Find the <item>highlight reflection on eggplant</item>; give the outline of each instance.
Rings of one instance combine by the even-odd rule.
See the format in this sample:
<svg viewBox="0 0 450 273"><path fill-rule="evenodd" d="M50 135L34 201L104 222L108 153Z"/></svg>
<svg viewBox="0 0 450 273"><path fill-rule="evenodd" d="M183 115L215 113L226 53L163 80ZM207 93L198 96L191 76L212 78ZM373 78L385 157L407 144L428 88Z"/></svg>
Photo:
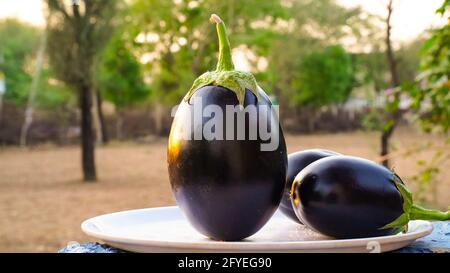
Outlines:
<svg viewBox="0 0 450 273"><path fill-rule="evenodd" d="M168 166L170 181L177 203L191 224L201 233L215 240L241 240L257 232L271 217L276 210L281 199L285 184L287 157L286 147L283 134L276 114L267 95L258 85L251 74L234 70L231 58L231 52L224 24L218 16L212 15L212 21L216 23L220 46L219 61L215 71L205 73L194 82L193 86L181 103L174 118L169 138L168 153ZM200 110L203 112L207 107L213 105L221 109L224 114L228 105L240 110L239 106L255 106L256 112L246 114L244 120L245 140L237 139L238 115L232 116L234 137L231 139L225 138L229 129L225 126L220 134L223 138L208 140L204 138L195 140L195 135L213 118L222 119L225 125L228 120L226 115L201 118L200 126L193 126L193 112ZM276 125L275 130L270 131L270 138L279 140L277 147L271 151L261 151L261 144L269 142L261 138L259 130L256 139L250 138L249 128L259 128L261 113L258 106L270 107L266 126ZM191 138L184 138L187 132Z"/></svg>
<svg viewBox="0 0 450 273"><path fill-rule="evenodd" d="M410 220L450 220L450 212L444 212L426 209L413 203L412 195L399 176L390 170L373 162L361 158L346 156L331 156L312 163L302 170L295 179L291 191L292 204L297 215L305 225L323 234L337 238L356 238L389 235L405 231Z"/></svg>
<svg viewBox="0 0 450 273"><path fill-rule="evenodd" d="M340 154L335 152L321 149L310 149L288 154L288 166L286 180L286 184L283 196L280 205L280 209L284 215L288 216L288 217L296 222L301 223L301 222L296 215L291 204L290 193L292 185L294 179L301 170L313 162L319 159L330 156Z"/></svg>

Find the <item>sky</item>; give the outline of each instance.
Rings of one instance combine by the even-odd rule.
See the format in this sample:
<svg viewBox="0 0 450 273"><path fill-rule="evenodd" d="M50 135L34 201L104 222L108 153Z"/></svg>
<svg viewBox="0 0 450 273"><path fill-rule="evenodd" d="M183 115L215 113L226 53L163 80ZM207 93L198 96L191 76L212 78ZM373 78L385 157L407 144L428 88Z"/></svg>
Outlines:
<svg viewBox="0 0 450 273"><path fill-rule="evenodd" d="M45 22L43 15L43 0L0 0L0 19L7 17L17 17L24 21L30 22L30 23L38 25L43 25Z"/></svg>
<svg viewBox="0 0 450 273"><path fill-rule="evenodd" d="M394 0L392 20L392 40L399 42L406 42L412 40L425 30L431 27L443 25L445 23L445 19L435 13L436 9L443 3L443 0ZM353 7L358 5L368 12L382 16L384 18L386 15L387 0L336 0L343 5Z"/></svg>
<svg viewBox="0 0 450 273"><path fill-rule="evenodd" d="M436 9L440 6L443 0L394 0L394 13L392 19L393 26L392 31L392 37L394 41L401 42L406 42L412 40L424 30L432 26L442 25L446 21L434 13ZM39 25L44 25L43 10L43 0L0 0L0 19L7 17L17 17L24 21L34 24ZM387 0L336 0L343 5L352 7L360 5L365 10L375 14L385 16Z"/></svg>

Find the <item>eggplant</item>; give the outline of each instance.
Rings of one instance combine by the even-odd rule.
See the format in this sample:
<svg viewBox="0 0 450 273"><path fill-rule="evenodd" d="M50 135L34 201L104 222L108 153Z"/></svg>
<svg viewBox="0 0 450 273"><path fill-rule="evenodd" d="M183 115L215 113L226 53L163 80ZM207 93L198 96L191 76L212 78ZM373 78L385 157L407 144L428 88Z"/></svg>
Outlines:
<svg viewBox="0 0 450 273"><path fill-rule="evenodd" d="M301 222L295 213L291 204L290 193L292 185L294 179L301 170L313 162L319 159L330 156L335 155L341 155L335 152L321 149L310 149L288 154L288 166L286 179L286 183L284 193L279 207L282 213L292 220L296 222L301 224Z"/></svg>
<svg viewBox="0 0 450 273"><path fill-rule="evenodd" d="M450 220L450 212L426 209L413 203L412 194L399 176L392 171L371 161L360 158L348 156L332 156L315 161L302 170L295 178L291 191L291 200L295 213L306 226L322 234L341 239L369 237L390 235L406 231L409 220Z"/></svg>
<svg viewBox="0 0 450 273"><path fill-rule="evenodd" d="M257 232L271 217L278 207L284 190L287 164L287 152L283 133L278 121L278 117L267 94L258 86L252 74L234 70L230 47L224 22L216 15L212 15L211 19L216 25L219 38L219 61L215 71L205 73L198 78L177 109L172 125L168 145L168 169L172 191L181 210L193 227L202 234L214 240L232 241L241 240ZM234 127L213 128L221 132L214 138L196 138L213 118L227 124L231 121ZM195 124L195 117L199 110L203 113L212 106L224 113L231 107L238 111L232 116L218 114L201 116L199 123ZM259 130L252 139L251 128L262 128L263 125L270 129L270 137L263 136ZM239 139L239 114L244 114L243 124L244 132ZM279 140L272 149L262 149L263 145L269 145L272 140ZM254 106L255 112L244 113L248 106ZM266 115L259 107L269 107ZM265 115L267 119L259 119Z"/></svg>

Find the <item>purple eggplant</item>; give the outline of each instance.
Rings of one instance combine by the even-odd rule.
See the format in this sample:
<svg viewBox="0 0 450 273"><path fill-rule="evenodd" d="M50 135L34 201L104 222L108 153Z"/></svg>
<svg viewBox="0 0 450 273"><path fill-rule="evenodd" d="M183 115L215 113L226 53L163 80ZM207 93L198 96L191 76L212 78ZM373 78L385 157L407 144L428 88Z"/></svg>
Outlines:
<svg viewBox="0 0 450 273"><path fill-rule="evenodd" d="M310 149L288 154L288 167L286 179L286 184L284 192L283 197L280 204L280 209L282 213L291 219L296 222L301 223L295 213L291 204L290 193L292 185L294 179L301 170L313 162L322 158L334 155L339 155L338 153L331 151L320 149Z"/></svg>
<svg viewBox="0 0 450 273"><path fill-rule="evenodd" d="M292 186L291 195L292 204L295 212L301 221L310 228L320 233L337 238L357 238L390 235L405 231L410 220L450 220L450 213L427 209L413 203L412 195L399 176L392 171L371 161L360 158L348 156L332 156L315 161L302 170L296 177Z"/></svg>
<svg viewBox="0 0 450 273"><path fill-rule="evenodd" d="M264 91L259 87L252 74L234 70L231 58L231 51L224 23L218 16L214 15L210 18L216 25L219 38L219 59L216 71L207 72L199 77L181 103L174 118L169 138L168 153L168 167L171 186L177 203L187 219L197 231L214 240L234 241L243 239L257 232L271 217L278 207L284 190L287 164L287 155L285 142L276 111L272 107L272 103ZM244 115L243 127L246 135L240 139L236 136L238 120L236 115L231 117L234 127L223 127L219 137L212 139L205 138L196 139L196 135L202 135L202 129L212 120L213 116L200 117L200 124L195 125L195 111L205 112L212 105L222 113L230 107L242 111L251 105L256 111ZM249 128L259 128L263 125L273 128L270 132L270 139L279 139L274 149L262 149L263 145L269 141L258 131L254 138L250 137ZM261 119L260 106L270 110L266 119ZM220 117L214 115L214 119L219 119L224 124L230 121L225 114ZM228 133L235 136L229 139Z"/></svg>

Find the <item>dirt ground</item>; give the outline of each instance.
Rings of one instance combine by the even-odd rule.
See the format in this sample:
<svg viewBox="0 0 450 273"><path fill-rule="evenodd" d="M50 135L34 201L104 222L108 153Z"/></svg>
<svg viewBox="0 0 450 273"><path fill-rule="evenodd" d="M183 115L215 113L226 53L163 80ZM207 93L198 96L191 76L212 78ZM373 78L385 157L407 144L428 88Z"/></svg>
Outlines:
<svg viewBox="0 0 450 273"><path fill-rule="evenodd" d="M166 139L159 139L149 144L121 143L113 143L105 147L99 147L96 153L99 181L95 183L85 183L81 182L80 153L77 146L66 147L42 146L27 149L15 148L0 148L0 252L55 252L70 241L82 242L92 240L81 232L79 223L90 217L115 211L175 204L170 189L166 167ZM326 148L350 155L361 156L373 160L377 160L378 140L377 134L357 132L335 134L286 136L289 152L310 148ZM437 136L427 136L408 130L403 130L394 135L394 147L399 150L409 149L427 141L437 143ZM417 156L400 156L394 159L393 164L397 173L404 178L412 177L417 170L416 162L418 158L428 159L432 154L429 150ZM438 192L435 206L443 208L450 203L450 160L447 160L439 175Z"/></svg>

